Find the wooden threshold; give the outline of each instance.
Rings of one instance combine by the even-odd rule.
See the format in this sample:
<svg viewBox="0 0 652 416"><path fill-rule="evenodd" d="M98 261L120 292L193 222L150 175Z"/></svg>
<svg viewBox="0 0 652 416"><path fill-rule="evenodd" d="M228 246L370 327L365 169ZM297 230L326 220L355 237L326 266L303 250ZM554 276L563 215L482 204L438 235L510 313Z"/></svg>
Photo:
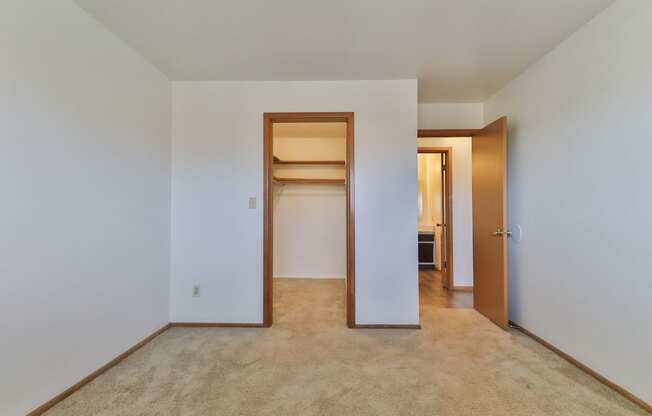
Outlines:
<svg viewBox="0 0 652 416"><path fill-rule="evenodd" d="M169 323L164 326L145 338L98 369L61 393L27 414L27 416L38 416L43 414L54 406L80 389L125 359L130 355L161 334L171 327Z"/></svg>
<svg viewBox="0 0 652 416"><path fill-rule="evenodd" d="M290 184L323 185L345 185L345 179L333 179L313 178L315 179L307 178L284 178L274 177L274 181L280 184Z"/></svg>
<svg viewBox="0 0 652 416"><path fill-rule="evenodd" d="M360 329L405 329L418 330L422 329L420 324L413 325L415 324L404 324L406 325L398 324L358 324L353 328Z"/></svg>
<svg viewBox="0 0 652 416"><path fill-rule="evenodd" d="M452 289L453 291L466 292L473 292L473 286L453 286Z"/></svg>
<svg viewBox="0 0 652 416"><path fill-rule="evenodd" d="M576 367L597 380L601 383L617 392L625 398L639 406L648 412L652 414L652 405L651 405L619 385L611 381L586 365L556 347L513 321L509 321L510 326L526 335L553 352Z"/></svg>
<svg viewBox="0 0 652 416"><path fill-rule="evenodd" d="M172 327L208 327L231 328L262 328L264 327L263 323L223 323L201 322L173 322L169 324Z"/></svg>
<svg viewBox="0 0 652 416"><path fill-rule="evenodd" d="M282 160L274 156L274 164L277 165L328 165L345 166L346 162L343 160Z"/></svg>
<svg viewBox="0 0 652 416"><path fill-rule="evenodd" d="M419 129L417 133L417 137L438 137L442 138L455 137L472 137L476 135L480 130L476 129Z"/></svg>

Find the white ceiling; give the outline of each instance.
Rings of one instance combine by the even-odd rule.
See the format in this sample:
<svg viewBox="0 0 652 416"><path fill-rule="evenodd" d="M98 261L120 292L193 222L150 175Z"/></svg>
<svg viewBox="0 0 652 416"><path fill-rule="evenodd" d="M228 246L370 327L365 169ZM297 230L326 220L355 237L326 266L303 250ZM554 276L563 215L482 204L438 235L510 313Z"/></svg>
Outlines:
<svg viewBox="0 0 652 416"><path fill-rule="evenodd" d="M321 80L344 79L419 79L419 102L481 101L492 94L610 4L613 0L231 0L74 0L82 7L174 80Z"/></svg>

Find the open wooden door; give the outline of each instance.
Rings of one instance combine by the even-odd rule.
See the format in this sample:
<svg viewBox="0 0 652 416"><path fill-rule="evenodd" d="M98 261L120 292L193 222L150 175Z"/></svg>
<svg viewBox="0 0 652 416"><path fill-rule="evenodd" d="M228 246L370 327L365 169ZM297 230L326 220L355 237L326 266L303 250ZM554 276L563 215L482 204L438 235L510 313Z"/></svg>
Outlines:
<svg viewBox="0 0 652 416"><path fill-rule="evenodd" d="M474 308L502 328L508 329L508 294L507 239L511 234L507 228L506 196L507 118L504 117L490 124L473 136L472 149L473 232L474 282Z"/></svg>

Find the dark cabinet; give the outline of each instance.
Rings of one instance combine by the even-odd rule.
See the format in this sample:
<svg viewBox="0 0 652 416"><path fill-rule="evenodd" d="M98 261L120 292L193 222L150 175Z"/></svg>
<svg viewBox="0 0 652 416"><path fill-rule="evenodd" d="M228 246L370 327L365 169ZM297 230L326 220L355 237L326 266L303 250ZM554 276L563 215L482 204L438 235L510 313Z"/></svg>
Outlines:
<svg viewBox="0 0 652 416"><path fill-rule="evenodd" d="M418 255L419 269L435 269L435 237L434 232L418 232Z"/></svg>

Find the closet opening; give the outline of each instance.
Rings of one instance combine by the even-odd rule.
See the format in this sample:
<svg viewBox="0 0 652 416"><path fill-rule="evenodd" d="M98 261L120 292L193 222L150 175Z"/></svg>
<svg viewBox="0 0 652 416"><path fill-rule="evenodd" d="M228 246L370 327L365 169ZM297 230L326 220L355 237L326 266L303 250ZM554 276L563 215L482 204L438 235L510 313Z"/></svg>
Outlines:
<svg viewBox="0 0 652 416"><path fill-rule="evenodd" d="M263 326L270 327L274 321L295 324L323 321L344 322L350 327L355 327L354 228L353 179L353 113L264 113L264 214L263 287Z"/></svg>

